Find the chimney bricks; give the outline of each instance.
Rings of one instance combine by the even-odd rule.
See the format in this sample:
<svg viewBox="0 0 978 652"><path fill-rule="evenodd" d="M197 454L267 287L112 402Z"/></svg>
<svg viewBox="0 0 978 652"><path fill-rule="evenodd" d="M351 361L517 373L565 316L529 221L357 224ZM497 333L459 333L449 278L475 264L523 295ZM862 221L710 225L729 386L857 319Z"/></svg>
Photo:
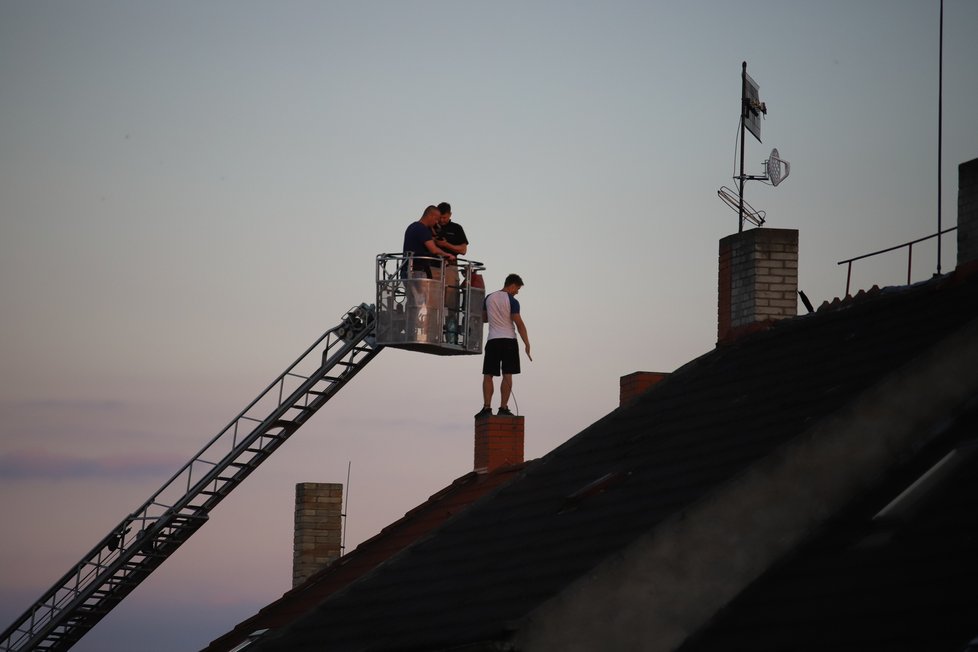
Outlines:
<svg viewBox="0 0 978 652"><path fill-rule="evenodd" d="M524 462L524 416L489 416L475 420L475 437L474 470L490 472L502 466L517 464Z"/></svg>
<svg viewBox="0 0 978 652"><path fill-rule="evenodd" d="M620 377L620 407L623 407L633 402L643 393L669 375L668 373L639 371Z"/></svg>
<svg viewBox="0 0 978 652"><path fill-rule="evenodd" d="M343 485L338 483L300 483L296 485L294 546L293 567L293 589L315 573L324 568L341 556L342 508L342 497Z"/></svg>
<svg viewBox="0 0 978 652"><path fill-rule="evenodd" d="M978 261L978 158L959 165L958 196L957 264L959 266L973 262Z"/></svg>
<svg viewBox="0 0 978 652"><path fill-rule="evenodd" d="M738 332L752 325L797 316L798 231L790 229L775 229L757 228L720 239L718 285L718 340L722 342L734 338Z"/></svg>

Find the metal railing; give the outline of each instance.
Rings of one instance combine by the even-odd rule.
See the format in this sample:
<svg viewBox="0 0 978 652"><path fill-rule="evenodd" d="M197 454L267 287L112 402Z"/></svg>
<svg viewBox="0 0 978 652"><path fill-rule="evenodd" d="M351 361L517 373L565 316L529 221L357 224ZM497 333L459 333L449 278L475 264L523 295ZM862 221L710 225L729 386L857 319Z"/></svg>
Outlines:
<svg viewBox="0 0 978 652"><path fill-rule="evenodd" d="M440 258L398 253L387 253L376 256L377 311L376 320L376 340L379 345L441 355L469 355L482 353L482 305L485 294L481 273L485 268L482 263L460 258L445 266Z"/></svg>
<svg viewBox="0 0 978 652"><path fill-rule="evenodd" d="M942 236L950 232L957 230L957 225L934 234L905 243L870 253L839 261L837 265L847 264L847 276L845 296L849 296L850 290L852 267L853 262L897 250L906 247L908 250L907 273L907 284L911 284L912 261L913 245L933 238Z"/></svg>

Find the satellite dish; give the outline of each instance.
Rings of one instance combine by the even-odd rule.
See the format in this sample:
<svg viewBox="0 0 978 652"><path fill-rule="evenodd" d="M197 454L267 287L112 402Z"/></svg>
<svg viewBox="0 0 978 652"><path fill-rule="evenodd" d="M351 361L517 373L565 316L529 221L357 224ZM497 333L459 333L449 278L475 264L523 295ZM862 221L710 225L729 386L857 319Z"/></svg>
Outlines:
<svg viewBox="0 0 978 652"><path fill-rule="evenodd" d="M780 159L778 150L774 148L765 164L766 172L769 179L773 186L777 186L782 181L790 175L790 163ZM785 167L782 175L782 165Z"/></svg>

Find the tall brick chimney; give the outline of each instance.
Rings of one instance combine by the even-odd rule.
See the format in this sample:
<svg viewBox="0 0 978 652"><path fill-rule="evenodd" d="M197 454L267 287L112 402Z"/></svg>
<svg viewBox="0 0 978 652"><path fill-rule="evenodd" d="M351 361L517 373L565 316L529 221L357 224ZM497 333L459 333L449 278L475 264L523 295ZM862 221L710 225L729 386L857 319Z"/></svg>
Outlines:
<svg viewBox="0 0 978 652"><path fill-rule="evenodd" d="M978 261L978 158L959 164L958 196L957 265L961 265Z"/></svg>
<svg viewBox="0 0 978 652"><path fill-rule="evenodd" d="M524 459L524 417L490 416L475 420L475 437L474 470L490 472L502 466L522 463Z"/></svg>
<svg viewBox="0 0 978 652"><path fill-rule="evenodd" d="M341 556L342 510L342 497L343 485L338 483L298 483L296 487L294 548L293 565L293 588L297 586Z"/></svg>
<svg viewBox="0 0 978 652"><path fill-rule="evenodd" d="M752 325L797 316L798 230L756 228L720 239L719 250L718 306L718 341L723 342L731 339Z"/></svg>

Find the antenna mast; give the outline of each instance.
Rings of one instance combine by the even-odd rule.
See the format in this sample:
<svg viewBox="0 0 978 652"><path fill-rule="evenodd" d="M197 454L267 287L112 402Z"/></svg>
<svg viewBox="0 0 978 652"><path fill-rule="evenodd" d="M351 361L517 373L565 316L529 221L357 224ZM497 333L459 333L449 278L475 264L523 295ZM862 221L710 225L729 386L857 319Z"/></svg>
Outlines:
<svg viewBox="0 0 978 652"><path fill-rule="evenodd" d="M742 86L740 132L740 170L738 178L739 184L738 232L742 232L744 219L744 183L749 178L745 173L745 132L748 128L761 143L759 113L767 114L767 109L765 103L759 101L759 87L747 74L747 64L745 60L742 64Z"/></svg>
<svg viewBox="0 0 978 652"><path fill-rule="evenodd" d="M760 128L760 117L767 114L767 105L759 100L759 86L747 73L747 64L745 60L742 64L742 85L739 136L739 157L740 165L739 174L733 177L738 181L738 189L736 193L725 186L721 186L717 193L721 200L738 213L738 233L742 232L745 219L759 227L763 225L765 220L765 211L754 209L744 198L744 185L747 180L757 180L767 182L774 187L780 184L790 173L790 164L781 158L777 148L773 149L768 159L763 162L765 175L750 175L745 173L745 132L750 131L761 143Z"/></svg>
<svg viewBox="0 0 978 652"><path fill-rule="evenodd" d="M747 73L746 71L747 65L745 60L742 64L742 90L741 105L740 136L739 140L741 145L740 150L739 198L738 215L738 233L742 232L743 228L744 215L743 210L744 183L745 143L745 118L747 111Z"/></svg>
<svg viewBox="0 0 978 652"><path fill-rule="evenodd" d="M938 166L937 203L937 232L941 235L942 229L942 135L943 109L943 33L944 1L941 0L940 6L939 31L939 87L938 116ZM937 276L941 275L942 251L941 247L942 237L938 234L937 241Z"/></svg>

